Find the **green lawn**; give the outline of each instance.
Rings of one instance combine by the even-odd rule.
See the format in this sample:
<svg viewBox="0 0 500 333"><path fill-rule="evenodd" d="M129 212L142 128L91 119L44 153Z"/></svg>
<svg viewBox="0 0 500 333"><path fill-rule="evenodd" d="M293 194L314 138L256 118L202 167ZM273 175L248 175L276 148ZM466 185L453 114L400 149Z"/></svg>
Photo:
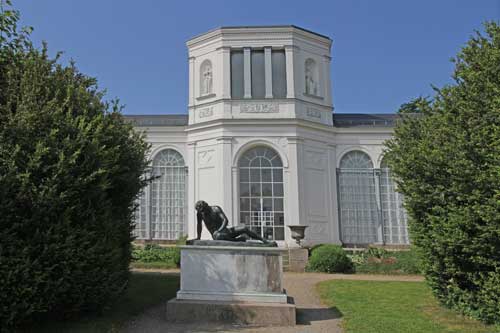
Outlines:
<svg viewBox="0 0 500 333"><path fill-rule="evenodd" d="M324 302L341 313L344 327L346 333L432 333L436 332L473 333L487 333L500 332L500 327L486 326L474 320L468 319L438 305L425 283L421 282L385 282L363 281L349 281L336 280L323 282L318 285L318 290Z"/></svg>
<svg viewBox="0 0 500 333"><path fill-rule="evenodd" d="M132 273L130 286L125 295L101 315L87 316L77 320L72 320L46 323L41 325L37 323L36 327L31 327L26 329L27 332L77 332L117 332L122 325L132 317L141 313L148 308L166 301L174 297L176 292L179 288L179 277L166 274L154 273Z"/></svg>

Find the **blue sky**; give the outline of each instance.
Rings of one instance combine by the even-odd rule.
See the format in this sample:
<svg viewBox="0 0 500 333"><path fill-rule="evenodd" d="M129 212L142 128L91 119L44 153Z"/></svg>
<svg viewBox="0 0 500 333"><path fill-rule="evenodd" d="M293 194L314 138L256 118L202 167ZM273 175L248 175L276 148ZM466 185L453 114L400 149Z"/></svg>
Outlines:
<svg viewBox="0 0 500 333"><path fill-rule="evenodd" d="M270 25L293 24L330 36L333 40L332 55L332 81L335 113L389 113L397 111L399 105L414 97L432 94L431 84L439 86L449 83L453 66L449 61L461 48L476 28L480 30L485 20L500 20L500 0L385 0L275 1L271 0L231 1L207 0L203 1L117 0L14 0L14 6L21 11L22 24L35 27L32 37L35 42L47 41L52 55L57 51L65 51L63 60L74 59L82 72L97 77L101 87L107 89L109 98L117 97L126 105L124 114L171 114L187 112L188 72L186 42L189 38L219 26L236 25Z"/></svg>

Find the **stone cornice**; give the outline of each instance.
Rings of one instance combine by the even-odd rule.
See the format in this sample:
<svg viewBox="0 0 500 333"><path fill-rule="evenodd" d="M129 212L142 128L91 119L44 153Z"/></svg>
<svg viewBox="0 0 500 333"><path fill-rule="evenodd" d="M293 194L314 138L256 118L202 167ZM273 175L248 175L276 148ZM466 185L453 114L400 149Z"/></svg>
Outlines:
<svg viewBox="0 0 500 333"><path fill-rule="evenodd" d="M325 36L300 28L293 26L265 26L257 27L224 27L218 28L192 38L185 43L189 49L216 39L239 40L279 40L286 39L301 38L312 42L321 45L326 48L330 48L332 44L332 40Z"/></svg>

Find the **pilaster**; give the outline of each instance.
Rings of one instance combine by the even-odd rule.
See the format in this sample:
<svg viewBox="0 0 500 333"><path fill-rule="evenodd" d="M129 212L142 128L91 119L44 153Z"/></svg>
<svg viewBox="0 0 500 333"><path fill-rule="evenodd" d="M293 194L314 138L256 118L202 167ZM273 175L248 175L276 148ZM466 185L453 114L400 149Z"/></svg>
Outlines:
<svg viewBox="0 0 500 333"><path fill-rule="evenodd" d="M219 161L219 176L218 176L221 181L221 189L222 193L220 193L221 202L221 206L226 214L229 220L229 225L235 225L235 218L233 212L233 201L235 196L233 195L232 176L232 145L233 137L220 137L216 139L219 147L219 151L221 155Z"/></svg>
<svg viewBox="0 0 500 333"><path fill-rule="evenodd" d="M324 95L325 99L325 101L328 105L332 105L332 87L330 71L331 69L331 59L333 59L329 56L325 55L324 58L324 71L325 80L324 78L325 86L325 90L326 90Z"/></svg>
<svg viewBox="0 0 500 333"><path fill-rule="evenodd" d="M231 97L231 79L230 56L230 47L220 47L219 50L221 54L222 72L222 93L221 95L223 99L230 99Z"/></svg>
<svg viewBox="0 0 500 333"><path fill-rule="evenodd" d="M305 223L305 219L304 212L301 206L304 204L303 195L301 192L303 192L303 178L300 171L301 170L301 162L303 154L303 139L299 137L288 137L288 152L289 164L288 175L287 204L287 209L288 215L286 219L286 225L300 225Z"/></svg>
<svg viewBox="0 0 500 333"><path fill-rule="evenodd" d="M244 98L250 98L252 97L251 86L251 49L249 48L244 48Z"/></svg>
<svg viewBox="0 0 500 333"><path fill-rule="evenodd" d="M328 149L329 169L329 194L330 198L329 202L331 203L330 208L330 219L329 223L331 224L329 229L330 233L329 237L330 241L337 244L341 244L340 232L339 213L338 199L337 182L337 176L336 167L337 163L336 156L336 150L337 148L335 144L327 145Z"/></svg>
<svg viewBox="0 0 500 333"><path fill-rule="evenodd" d="M194 106L195 102L195 90L194 86L195 82L195 57L189 57L189 100L188 105L189 107Z"/></svg>
<svg viewBox="0 0 500 333"><path fill-rule="evenodd" d="M190 238L196 238L196 220L195 209L194 205L197 200L196 195L196 148L197 142L187 142L187 149L188 183L188 191L187 216L187 220L188 224L187 229L189 239Z"/></svg>
<svg viewBox="0 0 500 333"><path fill-rule="evenodd" d="M291 45L286 45L285 48L286 69L287 91L287 98L295 98L295 87L294 64L294 49L295 47Z"/></svg>
<svg viewBox="0 0 500 333"><path fill-rule="evenodd" d="M265 98L273 98L272 79L272 62L271 51L271 47L266 47L265 49L264 47L265 63L265 87L266 89L265 94Z"/></svg>

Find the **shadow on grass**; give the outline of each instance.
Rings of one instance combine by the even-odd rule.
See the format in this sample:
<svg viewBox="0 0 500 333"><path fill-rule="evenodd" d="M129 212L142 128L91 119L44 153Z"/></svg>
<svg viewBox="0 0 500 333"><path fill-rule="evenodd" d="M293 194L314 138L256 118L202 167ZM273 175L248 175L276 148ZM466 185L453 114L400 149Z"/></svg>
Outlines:
<svg viewBox="0 0 500 333"><path fill-rule="evenodd" d="M305 308L297 307L297 325L311 325L312 322L323 321L341 318L342 314L336 307L326 308Z"/></svg>
<svg viewBox="0 0 500 333"><path fill-rule="evenodd" d="M117 332L131 318L142 313L147 309L160 304L174 297L179 287L179 273L154 273L132 272L129 287L125 294L118 299L114 304L100 314L85 314L76 319L61 321L48 321L41 323L36 323L30 327L26 327L20 331L25 332Z"/></svg>

